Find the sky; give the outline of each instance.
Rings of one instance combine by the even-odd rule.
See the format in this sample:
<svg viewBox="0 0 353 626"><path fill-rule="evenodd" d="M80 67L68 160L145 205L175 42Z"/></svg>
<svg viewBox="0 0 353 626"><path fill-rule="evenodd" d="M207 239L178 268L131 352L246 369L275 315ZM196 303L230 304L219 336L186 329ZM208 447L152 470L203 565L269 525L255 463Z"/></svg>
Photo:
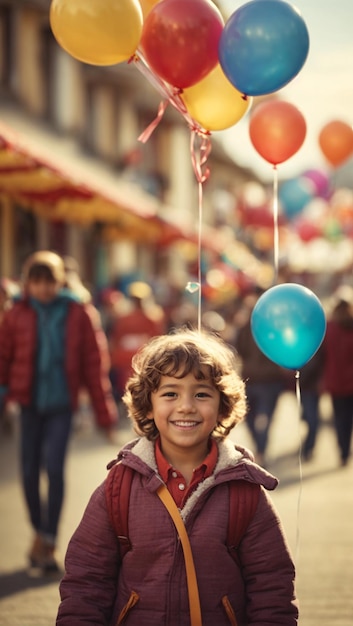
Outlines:
<svg viewBox="0 0 353 626"><path fill-rule="evenodd" d="M308 29L310 42L308 56L299 73L283 88L277 94L281 99L289 102L296 106L304 116L307 126L306 139L298 152L284 163L278 165L278 175L285 178L298 176L307 169L313 168L329 172L331 167L321 152L318 141L319 132L328 122L337 119L353 125L353 0L296 0L289 3L298 9ZM251 168L265 181L270 182L273 177L273 166L260 156L252 145L248 131L249 113L234 126L216 134L222 141L225 147L240 164ZM228 16L245 3L238 0L220 0Z"/></svg>

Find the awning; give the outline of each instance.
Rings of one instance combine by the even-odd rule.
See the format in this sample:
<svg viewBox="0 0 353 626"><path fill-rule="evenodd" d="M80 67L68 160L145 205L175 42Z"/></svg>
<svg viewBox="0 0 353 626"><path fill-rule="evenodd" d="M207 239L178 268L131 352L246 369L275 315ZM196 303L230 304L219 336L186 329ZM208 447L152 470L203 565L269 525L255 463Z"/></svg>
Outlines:
<svg viewBox="0 0 353 626"><path fill-rule="evenodd" d="M124 180L113 172L99 160L90 158L79 153L77 145L72 139L61 138L28 121L20 114L11 112L6 108L0 108L0 195L31 211L40 217L50 220L58 220L85 225L97 222L114 226L115 237L150 244L167 245L180 239L189 239L189 234L180 227L157 214L161 209L161 203L134 185Z"/></svg>

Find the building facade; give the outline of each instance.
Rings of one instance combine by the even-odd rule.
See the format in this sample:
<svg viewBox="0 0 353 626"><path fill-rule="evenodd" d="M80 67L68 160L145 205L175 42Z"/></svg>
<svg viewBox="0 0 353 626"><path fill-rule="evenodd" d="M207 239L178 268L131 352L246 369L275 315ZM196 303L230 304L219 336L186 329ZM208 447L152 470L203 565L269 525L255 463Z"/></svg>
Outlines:
<svg viewBox="0 0 353 626"><path fill-rule="evenodd" d="M16 278L25 257L35 249L50 248L76 258L80 265L84 279L93 285L105 286L118 276L131 274L146 280L162 268L172 280L185 282L191 263L196 261L199 252L200 214L202 209L202 252L213 261L226 243L232 242L236 228L236 190L243 184L256 178L252 172L239 167L224 151L216 137L210 137L211 149L207 163L211 176L200 187L193 168L190 144L190 128L179 111L169 104L146 141L139 140L156 118L163 98L134 62L102 67L81 63L66 53L55 40L49 24L50 0L0 0L0 118L3 141L0 153L0 273Z"/></svg>

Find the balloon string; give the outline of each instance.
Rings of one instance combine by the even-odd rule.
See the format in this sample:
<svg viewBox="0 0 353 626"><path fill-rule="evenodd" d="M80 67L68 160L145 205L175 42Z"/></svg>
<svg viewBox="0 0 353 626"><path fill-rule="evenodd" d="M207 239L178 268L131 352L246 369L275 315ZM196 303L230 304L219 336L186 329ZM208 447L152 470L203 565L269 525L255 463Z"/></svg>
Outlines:
<svg viewBox="0 0 353 626"><path fill-rule="evenodd" d="M210 172L209 168L203 169L206 165L211 149L210 134L202 134L196 129L191 129L190 142L190 149L192 165L198 184L198 283L199 287L198 292L198 329L201 330L201 316L202 294L202 235L203 213L203 183L208 179ZM199 143L197 150L196 144L197 140Z"/></svg>
<svg viewBox="0 0 353 626"><path fill-rule="evenodd" d="M300 428L301 420L301 415L302 411L301 402L300 377L300 372L297 370L295 374L296 382L296 394L298 410L298 430L299 450L298 454L299 472L299 489L297 507L297 513L296 536L295 559L297 564L299 559L300 537L300 513L302 493L303 480L302 461L302 449Z"/></svg>
<svg viewBox="0 0 353 626"><path fill-rule="evenodd" d="M201 269L202 261L202 236L203 210L202 206L203 198L203 193L202 182L199 182L198 185L198 282L199 286L198 293L198 327L199 333L201 330L201 320L202 298L202 267Z"/></svg>
<svg viewBox="0 0 353 626"><path fill-rule="evenodd" d="M190 127L195 129L202 134L208 132L199 125L189 114L185 105L185 104L180 96L182 90L171 85L162 80L159 76L154 73L148 65L141 51L139 50L129 59L128 63L134 63L134 65L167 101L182 115ZM154 126L151 131L152 133L162 117L160 117Z"/></svg>
<svg viewBox="0 0 353 626"><path fill-rule="evenodd" d="M273 282L275 286L278 282L279 260L279 239L278 216L278 171L276 165L274 165L273 170L274 170L273 183L273 213L274 235L274 275Z"/></svg>
<svg viewBox="0 0 353 626"><path fill-rule="evenodd" d="M171 88L158 76L154 74L147 64L141 52L137 51L129 60L128 63L134 63L134 65L149 81L163 97L169 99L172 94Z"/></svg>
<svg viewBox="0 0 353 626"><path fill-rule="evenodd" d="M168 101L164 100L159 104L157 116L139 136L138 141L145 143L147 142L153 132L160 122L168 105Z"/></svg>
<svg viewBox="0 0 353 626"><path fill-rule="evenodd" d="M194 172L198 183L203 183L209 178L210 172L209 168L207 167L203 170L206 165L208 157L211 151L210 132L201 132L195 128L191 128L190 143L191 160L192 162ZM199 139L199 145L197 149L196 142Z"/></svg>

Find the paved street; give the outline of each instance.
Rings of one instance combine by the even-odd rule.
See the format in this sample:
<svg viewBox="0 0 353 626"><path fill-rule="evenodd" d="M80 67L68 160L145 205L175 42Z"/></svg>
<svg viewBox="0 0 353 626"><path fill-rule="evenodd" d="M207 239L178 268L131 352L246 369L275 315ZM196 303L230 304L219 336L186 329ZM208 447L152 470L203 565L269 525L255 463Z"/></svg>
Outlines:
<svg viewBox="0 0 353 626"><path fill-rule="evenodd" d="M335 440L330 421L330 407L325 398L322 407L323 419L313 461L301 463L298 451L300 438L304 432L304 424L299 422L297 402L294 394L285 394L280 401L273 424L268 459L268 469L278 476L281 482L273 497L282 519L295 559L298 575L298 594L301 606L300 626L353 626L353 460L348 467L340 468ZM17 436L10 437L0 436L0 507L1 529L0 594L0 626L54 626L59 599L57 579L30 578L26 571L26 554L32 537L23 503L18 478ZM104 479L106 463L116 456L116 449L88 426L74 434L71 443L67 468L67 491L60 532L59 548L63 556L69 539L81 516L90 494L99 482ZM249 445L249 439L243 423L234 432L232 438L242 444ZM123 443L133 435L125 428L119 431L119 443Z"/></svg>

